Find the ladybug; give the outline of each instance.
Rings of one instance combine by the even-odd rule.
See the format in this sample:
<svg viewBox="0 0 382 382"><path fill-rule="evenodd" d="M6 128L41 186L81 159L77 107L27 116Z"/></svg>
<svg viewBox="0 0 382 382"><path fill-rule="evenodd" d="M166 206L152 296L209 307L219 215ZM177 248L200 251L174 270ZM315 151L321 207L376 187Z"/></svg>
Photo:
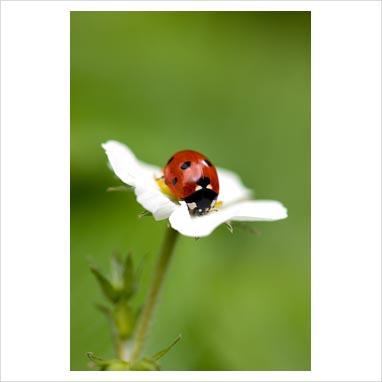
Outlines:
<svg viewBox="0 0 382 382"><path fill-rule="evenodd" d="M181 200L186 202L191 215L204 215L210 211L215 205L219 192L219 183L217 171L215 167L206 156L196 151L190 150L184 150L175 153L168 161L163 171L164 175L164 181L176 199Z"/></svg>

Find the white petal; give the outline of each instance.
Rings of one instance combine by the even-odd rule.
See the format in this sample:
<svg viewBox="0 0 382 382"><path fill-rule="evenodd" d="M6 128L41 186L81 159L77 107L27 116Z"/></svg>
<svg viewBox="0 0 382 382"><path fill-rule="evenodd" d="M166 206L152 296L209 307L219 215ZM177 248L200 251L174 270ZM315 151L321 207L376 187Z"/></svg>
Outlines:
<svg viewBox="0 0 382 382"><path fill-rule="evenodd" d="M251 196L251 190L250 190L244 186L239 176L233 172L222 168L217 168L218 175L220 188L218 200L222 201L226 205L232 203L236 201L247 199Z"/></svg>
<svg viewBox="0 0 382 382"><path fill-rule="evenodd" d="M116 175L125 183L131 186L135 186L137 179L141 175L139 163L135 156L128 147L118 142L114 141L109 141L101 145L105 151L111 166Z"/></svg>
<svg viewBox="0 0 382 382"><path fill-rule="evenodd" d="M231 220L242 221L274 221L284 219L288 216L287 213L287 209L280 202L272 200L251 200L238 203L232 207L236 210L235 214Z"/></svg>
<svg viewBox="0 0 382 382"><path fill-rule="evenodd" d="M160 191L155 181L151 180L152 181L139 182L135 188L135 193L137 197L137 200L146 210L151 212L156 220L160 220L167 219L175 210L179 205L173 202L164 194Z"/></svg>
<svg viewBox="0 0 382 382"><path fill-rule="evenodd" d="M178 205L170 200L166 195L161 192L155 180L155 178L161 175L161 171L158 167L138 161L136 157L128 147L116 141L108 141L102 145L109 160L111 166L117 176L125 183L134 187L137 200L147 211L151 212L156 220L160 220L168 218Z"/></svg>
<svg viewBox="0 0 382 382"><path fill-rule="evenodd" d="M169 219L171 226L185 236L198 237L208 236L213 230L223 223L231 220L246 221L271 221L283 219L287 217L287 210L280 202L269 200L252 200L232 204L215 212L211 212L206 215L198 217L191 217L185 203L181 203L181 207L177 208L171 215Z"/></svg>

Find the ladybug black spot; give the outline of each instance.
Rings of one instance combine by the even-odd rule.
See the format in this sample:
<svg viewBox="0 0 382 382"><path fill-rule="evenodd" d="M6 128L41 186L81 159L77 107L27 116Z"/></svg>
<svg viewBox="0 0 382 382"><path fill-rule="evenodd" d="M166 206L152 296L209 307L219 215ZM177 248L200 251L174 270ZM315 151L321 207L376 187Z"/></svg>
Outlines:
<svg viewBox="0 0 382 382"><path fill-rule="evenodd" d="M206 164L210 167L212 167L213 166L211 162L207 159L204 160Z"/></svg>
<svg viewBox="0 0 382 382"><path fill-rule="evenodd" d="M172 179L172 184L175 186L178 180L176 176L175 178Z"/></svg>
<svg viewBox="0 0 382 382"><path fill-rule="evenodd" d="M171 163L170 162L174 159L174 156L173 156L168 160L167 165Z"/></svg>
<svg viewBox="0 0 382 382"><path fill-rule="evenodd" d="M210 183L210 178L208 177L202 177L197 181L197 185L202 186L200 187L206 188Z"/></svg>
<svg viewBox="0 0 382 382"><path fill-rule="evenodd" d="M183 171L184 170L190 167L191 166L191 162L189 161L187 161L183 163L180 167Z"/></svg>

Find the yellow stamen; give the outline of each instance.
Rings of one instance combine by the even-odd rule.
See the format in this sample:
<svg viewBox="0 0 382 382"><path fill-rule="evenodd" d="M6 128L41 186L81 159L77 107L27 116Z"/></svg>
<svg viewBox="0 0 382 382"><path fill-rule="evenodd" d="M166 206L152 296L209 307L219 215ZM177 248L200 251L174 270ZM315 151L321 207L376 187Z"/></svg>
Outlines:
<svg viewBox="0 0 382 382"><path fill-rule="evenodd" d="M223 203L223 201L217 201L215 204L214 208L219 209L222 207Z"/></svg>
<svg viewBox="0 0 382 382"><path fill-rule="evenodd" d="M159 189L160 187L161 192L170 198L174 200L175 199L174 196L169 188L166 184L164 180L164 178L163 176L159 178L155 178L156 184L157 182Z"/></svg>
<svg viewBox="0 0 382 382"><path fill-rule="evenodd" d="M223 203L223 201L216 201L215 206L214 204L213 208L210 209L210 212L216 212L222 207Z"/></svg>

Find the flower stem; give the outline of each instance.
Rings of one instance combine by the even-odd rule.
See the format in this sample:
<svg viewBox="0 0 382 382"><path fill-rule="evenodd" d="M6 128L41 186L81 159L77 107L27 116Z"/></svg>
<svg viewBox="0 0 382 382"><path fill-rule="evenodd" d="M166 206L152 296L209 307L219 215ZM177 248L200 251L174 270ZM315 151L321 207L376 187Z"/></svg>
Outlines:
<svg viewBox="0 0 382 382"><path fill-rule="evenodd" d="M133 349L130 361L133 363L139 360L143 349L150 323L158 297L162 283L178 237L178 232L169 227L168 228L160 251L159 256L151 286L142 312L138 322Z"/></svg>
<svg viewBox="0 0 382 382"><path fill-rule="evenodd" d="M117 339L116 344L116 349L117 357L122 360L124 361L128 361L131 348L131 345L130 341L127 340Z"/></svg>

